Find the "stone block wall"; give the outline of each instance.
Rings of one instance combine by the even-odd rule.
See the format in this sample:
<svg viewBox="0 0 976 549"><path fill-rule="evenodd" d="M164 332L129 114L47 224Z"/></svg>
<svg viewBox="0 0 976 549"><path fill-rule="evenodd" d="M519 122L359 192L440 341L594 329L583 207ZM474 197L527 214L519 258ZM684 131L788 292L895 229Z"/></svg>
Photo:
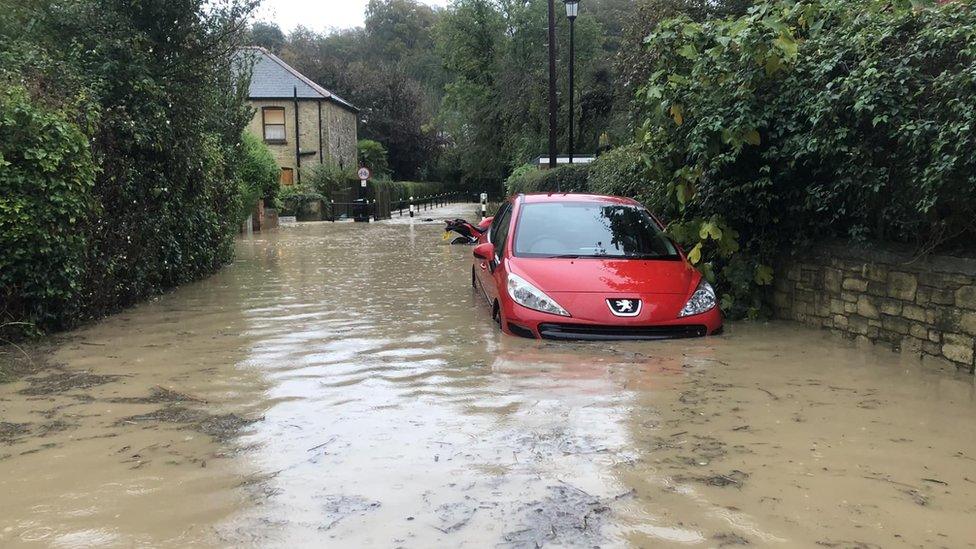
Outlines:
<svg viewBox="0 0 976 549"><path fill-rule="evenodd" d="M326 155L343 168L358 167L357 132L357 114L330 102L323 103L323 119L326 148Z"/></svg>
<svg viewBox="0 0 976 549"><path fill-rule="evenodd" d="M348 168L357 166L357 115L353 112L338 106L330 101L300 100L298 104L298 134L300 149L303 153L301 164L304 169L326 162L331 162ZM279 167L296 169L297 165L295 146L295 104L293 100L251 100L250 105L255 110L247 130L259 138L263 139L262 107L280 107L284 109L286 139L284 143L267 143ZM295 177L296 183L300 176L297 172ZM323 156L320 160L319 154L320 148Z"/></svg>
<svg viewBox="0 0 976 549"><path fill-rule="evenodd" d="M899 250L881 250L866 246L834 244L823 246L804 256L784 263L777 269L773 292L774 311L778 317L836 331L853 338L889 345L898 350L947 361L971 373L976 371L976 259L937 256L921 259Z"/></svg>

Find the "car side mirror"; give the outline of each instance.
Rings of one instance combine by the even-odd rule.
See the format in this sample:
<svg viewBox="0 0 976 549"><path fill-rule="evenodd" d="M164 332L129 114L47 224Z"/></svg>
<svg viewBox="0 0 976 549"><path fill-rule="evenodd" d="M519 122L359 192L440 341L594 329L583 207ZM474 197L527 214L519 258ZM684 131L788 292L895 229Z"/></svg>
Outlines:
<svg viewBox="0 0 976 549"><path fill-rule="evenodd" d="M495 253L494 244L486 242L478 245L473 249L473 253L474 257L487 261L493 259Z"/></svg>

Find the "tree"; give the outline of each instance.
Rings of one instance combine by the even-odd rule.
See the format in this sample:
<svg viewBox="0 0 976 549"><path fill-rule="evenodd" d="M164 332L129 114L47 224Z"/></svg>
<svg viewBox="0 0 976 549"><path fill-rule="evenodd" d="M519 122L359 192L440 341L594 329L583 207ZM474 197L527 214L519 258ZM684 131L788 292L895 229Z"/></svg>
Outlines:
<svg viewBox="0 0 976 549"><path fill-rule="evenodd" d="M285 44L286 40L284 34L276 24L264 22L256 22L251 26L249 40L251 44L262 47L275 54L279 53Z"/></svg>
<svg viewBox="0 0 976 549"><path fill-rule="evenodd" d="M546 147L548 123L546 44L547 6L544 0L496 3L489 0L459 0L443 15L438 28L439 48L451 80L446 87L447 95L440 111L440 117L457 148L455 155L467 179L490 182L498 188L509 170L542 154ZM613 95L610 89L607 57L603 49L602 29L597 18L581 15L576 24L578 89L583 100L578 102L577 119L583 121L577 141L580 150L595 151L599 135L606 131ZM560 125L558 137L564 152L567 143L568 87L566 66L569 61L568 48L559 50ZM568 44L569 27L564 17L557 22L558 43Z"/></svg>
<svg viewBox="0 0 976 549"><path fill-rule="evenodd" d="M535 157L544 150L548 131L546 84L546 0L457 0L447 8L436 9L416 0L371 0L367 7L364 27L322 35L300 27L288 36L281 56L309 77L362 108L361 137L381 142L388 150L390 167L395 178L436 177L463 178L476 186L500 185L510 169ZM635 17L632 0L593 0L584 3L583 12L576 23L577 58L577 152L596 152L600 135L607 133L616 143L630 138L629 105L634 90L621 91L619 69L612 61L625 42L627 23ZM567 63L568 25L564 17L558 21L560 108L559 141L564 148L568 141Z"/></svg>
<svg viewBox="0 0 976 549"><path fill-rule="evenodd" d="M364 139L359 141L357 144L359 164L368 168L374 178L383 179L389 177L389 168L387 158L387 152L381 143L371 140Z"/></svg>
<svg viewBox="0 0 976 549"><path fill-rule="evenodd" d="M322 35L300 27L289 36L282 57L312 79L362 108L360 136L381 142L388 150L390 167L394 177L401 179L431 177L442 143L435 119L443 88L441 63L434 48L433 29L439 13L415 0L372 0L367 7L365 27Z"/></svg>
<svg viewBox="0 0 976 549"><path fill-rule="evenodd" d="M505 24L501 15L488 0L457 0L438 28L439 48L446 69L453 79L447 86L441 118L459 153L459 165L466 179L476 182L501 180L507 166L501 154L503 140L503 127L498 107L500 99L496 85L497 64L500 60L500 51L504 40Z"/></svg>

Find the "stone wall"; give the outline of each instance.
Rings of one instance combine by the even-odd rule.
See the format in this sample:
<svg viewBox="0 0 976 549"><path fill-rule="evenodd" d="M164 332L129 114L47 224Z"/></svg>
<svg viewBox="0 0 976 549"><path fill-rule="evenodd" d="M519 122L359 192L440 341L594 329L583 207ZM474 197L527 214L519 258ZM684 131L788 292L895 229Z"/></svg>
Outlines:
<svg viewBox="0 0 976 549"><path fill-rule="evenodd" d="M321 146L323 161L336 163L345 167L357 167L357 115L329 101L299 100L298 105L299 146L302 152L312 154L303 155L301 162L303 170L320 163L319 151ZM284 107L286 143L267 143L279 167L295 169L297 165L295 151L295 104L293 100L251 100L249 105L256 110L248 126L248 131L263 140L262 107ZM321 104L321 134L319 130L319 108ZM295 173L295 182L299 180L299 174Z"/></svg>
<svg viewBox="0 0 976 549"><path fill-rule="evenodd" d="M788 261L777 269L773 293L774 308L778 317L840 332L852 338L890 345L897 350L947 361L972 373L976 367L976 259L937 256L917 261L907 252L895 250L878 250L870 246L830 245L821 247L799 259Z"/></svg>
<svg viewBox="0 0 976 549"><path fill-rule="evenodd" d="M323 123L325 132L326 154L342 167L349 168L358 166L357 142L358 138L357 127L357 118L356 114L333 103L329 102L323 104Z"/></svg>

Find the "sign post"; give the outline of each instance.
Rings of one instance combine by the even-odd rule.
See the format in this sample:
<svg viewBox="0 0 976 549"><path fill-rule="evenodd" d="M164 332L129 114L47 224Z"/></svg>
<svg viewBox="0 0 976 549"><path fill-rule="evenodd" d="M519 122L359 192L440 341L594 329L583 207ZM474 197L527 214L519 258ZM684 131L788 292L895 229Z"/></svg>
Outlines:
<svg viewBox="0 0 976 549"><path fill-rule="evenodd" d="M482 222L486 218L487 206L488 194L483 191L480 195L481 210L482 216Z"/></svg>
<svg viewBox="0 0 976 549"><path fill-rule="evenodd" d="M369 208L369 202L366 193L367 183L370 178L371 174L370 170L364 166L359 168L357 174L361 183L359 190L358 211L354 221L369 222L370 217Z"/></svg>

